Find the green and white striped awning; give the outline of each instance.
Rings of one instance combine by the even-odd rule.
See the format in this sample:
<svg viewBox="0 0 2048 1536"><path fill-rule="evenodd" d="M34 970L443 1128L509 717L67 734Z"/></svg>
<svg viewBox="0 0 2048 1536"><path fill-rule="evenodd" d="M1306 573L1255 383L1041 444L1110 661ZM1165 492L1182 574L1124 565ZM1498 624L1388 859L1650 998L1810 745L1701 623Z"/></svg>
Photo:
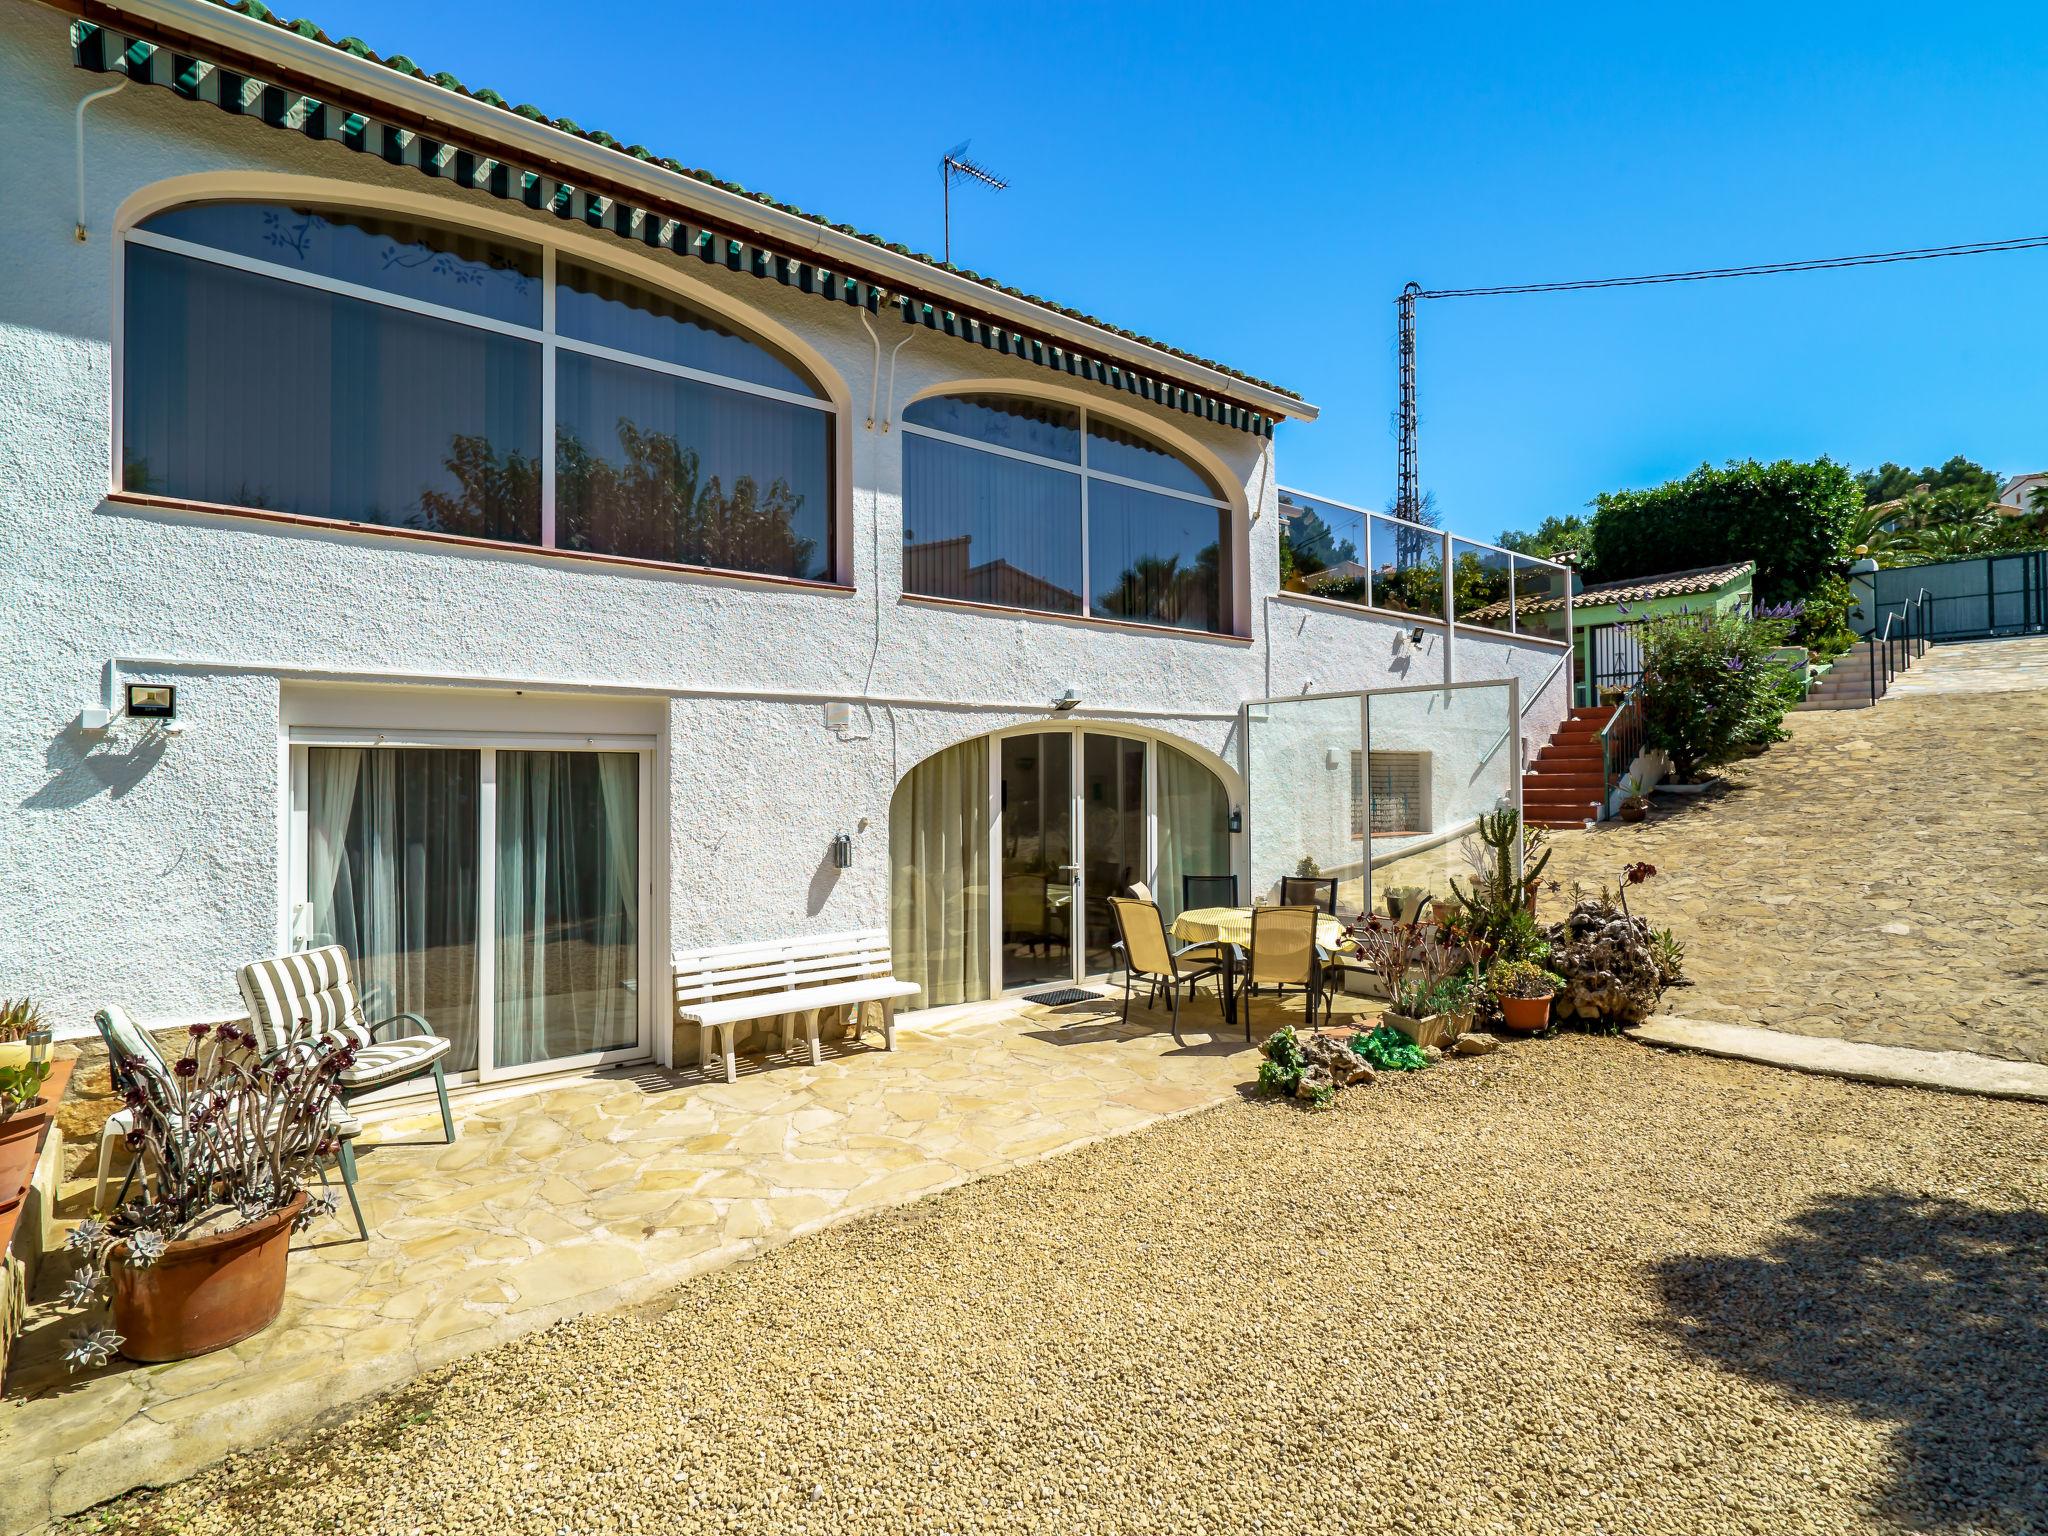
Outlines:
<svg viewBox="0 0 2048 1536"><path fill-rule="evenodd" d="M316 140L330 141L466 189L477 190L651 247L877 313L893 307L903 320L1069 376L1261 437L1272 437L1276 417L1085 352L852 271L833 271L742 232L697 222L692 209L644 207L390 122L340 103L327 101L89 21L71 22L74 62L86 71L124 73L132 82L165 87L179 96Z"/></svg>

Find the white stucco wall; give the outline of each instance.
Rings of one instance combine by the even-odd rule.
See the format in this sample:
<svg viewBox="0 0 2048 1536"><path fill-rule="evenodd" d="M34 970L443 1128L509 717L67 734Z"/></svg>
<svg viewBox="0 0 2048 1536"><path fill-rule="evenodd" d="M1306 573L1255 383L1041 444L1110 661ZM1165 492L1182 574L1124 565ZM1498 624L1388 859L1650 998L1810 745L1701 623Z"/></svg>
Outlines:
<svg viewBox="0 0 2048 1536"><path fill-rule="evenodd" d="M1397 639L1404 625L1277 593L1277 521L1271 444L1098 389L1072 391L1094 409L1137 422L1210 468L1249 514L1241 640L908 603L900 597L900 434L879 427L917 393L979 380L1056 393L1054 375L927 331L901 350L893 395L867 430L874 349L858 313L739 274L647 256L619 241L140 86L93 106L87 122L87 242L74 241L72 109L107 80L71 68L65 17L21 0L0 0L0 78L12 193L0 247L0 556L7 614L0 649L0 995L38 995L67 1035L88 1031L93 1008L115 1000L150 1018L232 1007L234 967L273 949L282 923L283 692L316 678L389 685L398 679L462 678L516 709L514 687L643 698L664 726L666 945L709 943L886 922L888 802L897 778L927 753L988 730L1048 718L1047 701L1067 687L1083 695L1082 716L1158 729L1235 764L1237 710L1248 698L1438 680L1445 638L1433 627L1419 650ZM450 219L569 241L795 340L839 400L851 592L805 590L109 501L116 215L157 182L211 173L323 178L337 197L432 199ZM110 661L168 657L192 666L127 668L127 675L176 681L184 732L172 739L125 721L100 739L78 728ZM1457 676L1517 674L1529 699L1557 649L1459 635ZM1532 751L1565 712L1559 677L1526 716ZM854 701L854 726L842 736L825 729L819 700L789 692ZM856 835L854 868L831 870L827 846L840 830ZM889 348L905 329L887 315L872 321Z"/></svg>

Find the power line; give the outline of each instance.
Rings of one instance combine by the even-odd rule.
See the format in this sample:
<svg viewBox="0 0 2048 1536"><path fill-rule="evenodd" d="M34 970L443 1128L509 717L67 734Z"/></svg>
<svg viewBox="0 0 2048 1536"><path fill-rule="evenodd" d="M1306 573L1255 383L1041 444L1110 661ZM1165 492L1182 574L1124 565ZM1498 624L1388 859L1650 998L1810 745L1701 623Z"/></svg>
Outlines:
<svg viewBox="0 0 2048 1536"><path fill-rule="evenodd" d="M1836 269L2048 248L2048 234L2025 237L1866 254L1691 270L1623 277L1431 290L1418 288L1404 298L1433 299L1517 295L1593 290Z"/></svg>

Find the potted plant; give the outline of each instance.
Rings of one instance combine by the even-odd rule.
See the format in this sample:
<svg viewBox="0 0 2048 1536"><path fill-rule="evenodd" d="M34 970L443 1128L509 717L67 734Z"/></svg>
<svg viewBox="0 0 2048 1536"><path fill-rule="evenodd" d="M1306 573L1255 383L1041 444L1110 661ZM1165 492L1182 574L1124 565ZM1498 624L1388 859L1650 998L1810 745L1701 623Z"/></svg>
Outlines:
<svg viewBox="0 0 2048 1536"><path fill-rule="evenodd" d="M1430 924L1393 922L1369 914L1351 932L1364 961L1371 968L1391 1006L1383 1015L1383 1022L1404 1033L1419 1046L1444 1045L1448 1010L1457 999L1445 990L1446 980L1465 964L1466 950L1454 930Z"/></svg>
<svg viewBox="0 0 2048 1536"><path fill-rule="evenodd" d="M67 1240L80 1265L64 1295L68 1304L85 1307L105 1292L111 1302L112 1328L80 1329L69 1340L72 1367L103 1364L111 1351L145 1362L173 1361L225 1347L265 1328L281 1310L290 1234L335 1206L331 1190L309 1197L322 1158L334 1150L339 1075L353 1062L355 1047L344 1035L301 1040L268 1057L259 1054L256 1035L231 1023L191 1026L186 1049L168 1071L143 1072L125 1097L136 1118L128 1145L155 1173L148 1190L106 1218L82 1221Z"/></svg>
<svg viewBox="0 0 2048 1536"><path fill-rule="evenodd" d="M1548 1025L1552 1003L1562 979L1532 961L1512 960L1494 966L1487 975L1488 990L1499 1004L1506 1027L1523 1032L1540 1031Z"/></svg>
<svg viewBox="0 0 2048 1536"><path fill-rule="evenodd" d="M37 1137L52 1108L38 1095L49 1075L51 1034L38 1007L27 999L0 1001L0 1145Z"/></svg>
<svg viewBox="0 0 2048 1536"><path fill-rule="evenodd" d="M1639 776L1632 774L1624 778L1620 786L1624 797L1620 806L1620 817L1624 822L1639 823L1646 819L1649 803L1647 796L1649 788Z"/></svg>

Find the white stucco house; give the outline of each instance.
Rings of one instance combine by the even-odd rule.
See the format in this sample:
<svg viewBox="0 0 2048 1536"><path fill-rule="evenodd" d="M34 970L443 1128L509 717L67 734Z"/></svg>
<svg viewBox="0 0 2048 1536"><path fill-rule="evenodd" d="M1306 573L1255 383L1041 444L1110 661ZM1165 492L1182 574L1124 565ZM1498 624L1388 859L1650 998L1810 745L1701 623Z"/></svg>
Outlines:
<svg viewBox="0 0 2048 1536"><path fill-rule="evenodd" d="M1373 828L1412 842L1454 833L1475 794L1503 794L1569 710L1569 626L1472 625L1374 582L1450 552L1447 539L1355 513L1357 578L1343 593L1285 589L1275 427L1306 431L1316 409L1283 389L769 201L348 41L205 0L0 1L0 83L15 210L0 231L0 677L0 995L33 994L71 1037L108 1001L155 1019L229 1012L243 962L316 941L348 945L365 988L452 1036L456 1076L476 1082L669 1053L669 958L677 948L888 925L899 971L939 1007L1097 975L1108 966L1107 893L1142 878L1175 906L1184 873L1237 873L1249 898L1313 840L1294 815L1368 865ZM1331 722L1259 762L1254 723L1328 696ZM1383 690L1389 761L1369 767L1357 696ZM1289 778L1310 763L1326 805Z"/></svg>

